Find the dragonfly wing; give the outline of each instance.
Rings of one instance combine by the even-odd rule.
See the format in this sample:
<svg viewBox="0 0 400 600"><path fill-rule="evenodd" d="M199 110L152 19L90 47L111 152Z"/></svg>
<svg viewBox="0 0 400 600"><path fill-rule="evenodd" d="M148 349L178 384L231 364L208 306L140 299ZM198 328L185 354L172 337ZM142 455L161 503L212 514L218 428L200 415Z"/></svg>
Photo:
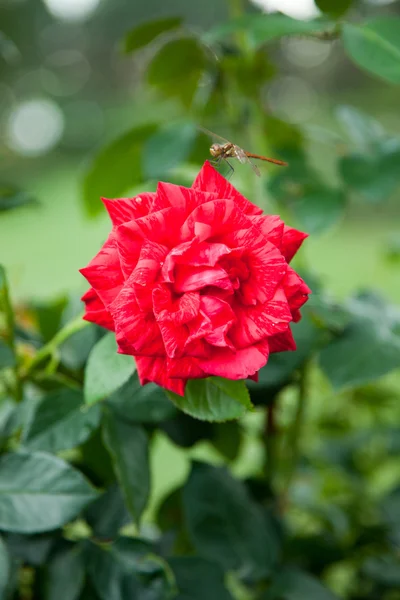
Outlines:
<svg viewBox="0 0 400 600"><path fill-rule="evenodd" d="M242 164L244 164L248 163L256 174L256 175L261 176L261 174L257 166L250 160L248 156L244 150L237 146L235 146L235 155Z"/></svg>
<svg viewBox="0 0 400 600"><path fill-rule="evenodd" d="M244 150L239 147L235 145L234 148L235 157L239 160L240 163L244 164L250 162Z"/></svg>
<svg viewBox="0 0 400 600"><path fill-rule="evenodd" d="M200 125L197 125L197 128L201 131L207 135L211 137L219 140L225 143L230 143L229 141L221 136L220 136L209 130Z"/></svg>

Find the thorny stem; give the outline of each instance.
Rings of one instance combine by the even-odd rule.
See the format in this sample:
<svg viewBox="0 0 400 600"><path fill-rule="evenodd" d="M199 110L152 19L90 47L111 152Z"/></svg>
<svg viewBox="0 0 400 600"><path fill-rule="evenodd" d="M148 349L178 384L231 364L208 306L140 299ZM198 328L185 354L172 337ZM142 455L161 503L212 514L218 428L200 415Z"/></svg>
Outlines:
<svg viewBox="0 0 400 600"><path fill-rule="evenodd" d="M298 397L296 410L293 423L288 438L288 446L291 457L291 462L284 486L282 495L281 504L282 508L285 509L287 502L290 489L299 462L301 447L301 435L303 426L308 388L309 363L305 362L301 368L300 373L300 378L298 384Z"/></svg>
<svg viewBox="0 0 400 600"><path fill-rule="evenodd" d="M56 355L58 347L71 336L90 324L88 322L83 320L80 314L78 317L66 325L60 330L56 334L52 339L37 352L26 368L24 375L25 378L31 374L42 361L49 357L53 359Z"/></svg>

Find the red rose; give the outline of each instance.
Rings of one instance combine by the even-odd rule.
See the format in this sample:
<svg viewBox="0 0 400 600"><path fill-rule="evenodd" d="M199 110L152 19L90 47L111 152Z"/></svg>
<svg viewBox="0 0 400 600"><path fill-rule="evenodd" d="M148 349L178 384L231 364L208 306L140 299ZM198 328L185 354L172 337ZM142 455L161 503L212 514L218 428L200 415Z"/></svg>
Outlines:
<svg viewBox="0 0 400 600"><path fill-rule="evenodd" d="M257 378L257 371L266 364L269 353L296 349L289 323L300 319L299 309L307 300L310 289L288 264L307 235L285 225L278 216L266 216L206 162L191 189L167 183L159 183L156 193L145 193L135 197L111 200L103 199L113 225L112 231L99 253L81 272L92 287L82 298L86 306L85 319L115 331L120 353L135 356L139 378L142 384L152 381L183 396L187 380L215 375L231 379Z"/></svg>

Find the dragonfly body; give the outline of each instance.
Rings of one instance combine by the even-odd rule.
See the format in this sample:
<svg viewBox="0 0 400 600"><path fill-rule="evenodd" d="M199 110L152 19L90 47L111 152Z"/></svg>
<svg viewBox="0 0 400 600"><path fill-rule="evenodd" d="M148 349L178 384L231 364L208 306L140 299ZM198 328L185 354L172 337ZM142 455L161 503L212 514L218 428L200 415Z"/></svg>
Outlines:
<svg viewBox="0 0 400 600"><path fill-rule="evenodd" d="M250 161L250 158L260 160L282 166L287 166L287 163L283 161L244 151L242 148L201 127L200 129L209 135L221 139L222 143L215 143L210 146L210 155L218 162L222 159L226 161L233 171L233 167L229 163L228 159L234 158L238 159L240 163L249 163L256 174L260 176L261 174L257 166Z"/></svg>

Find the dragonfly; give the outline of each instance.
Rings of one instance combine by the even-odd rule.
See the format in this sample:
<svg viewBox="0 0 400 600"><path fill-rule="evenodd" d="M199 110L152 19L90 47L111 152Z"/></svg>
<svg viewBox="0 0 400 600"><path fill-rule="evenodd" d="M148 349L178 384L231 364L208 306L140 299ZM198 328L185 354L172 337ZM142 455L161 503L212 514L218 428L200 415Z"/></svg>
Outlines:
<svg viewBox="0 0 400 600"><path fill-rule="evenodd" d="M210 148L210 153L217 165L223 160L227 163L232 173L234 169L230 163L228 159L234 158L238 159L241 164L250 164L250 165L257 176L261 176L260 170L258 168L250 159L256 159L282 166L287 166L287 163L278 159L271 158L261 155L248 152L237 145L199 125L199 129L209 136L214 138L220 141L220 143L213 143Z"/></svg>

